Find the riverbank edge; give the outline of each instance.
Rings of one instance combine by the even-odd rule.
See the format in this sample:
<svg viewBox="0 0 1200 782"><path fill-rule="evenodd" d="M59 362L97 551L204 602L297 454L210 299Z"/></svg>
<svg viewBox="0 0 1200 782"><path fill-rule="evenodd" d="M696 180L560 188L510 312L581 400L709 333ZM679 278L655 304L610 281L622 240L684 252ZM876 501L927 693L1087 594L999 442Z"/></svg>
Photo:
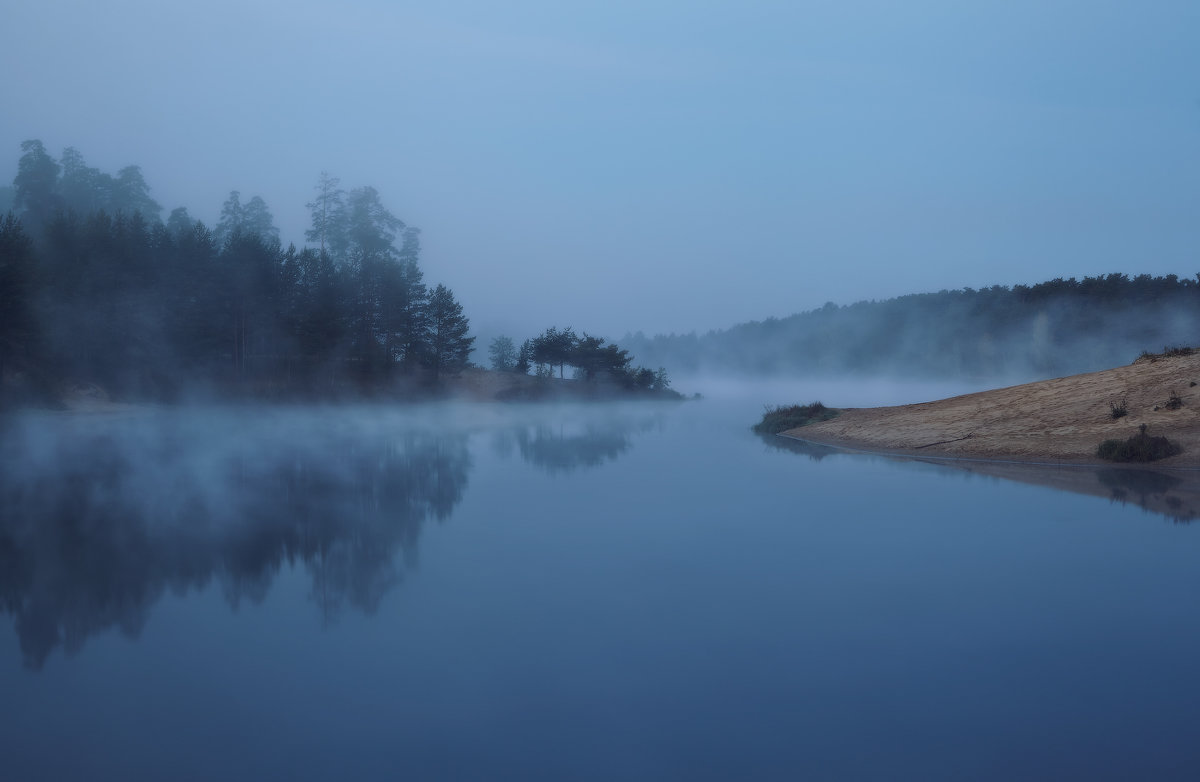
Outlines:
<svg viewBox="0 0 1200 782"><path fill-rule="evenodd" d="M4 383L6 393L0 395L0 412L23 410L51 410L65 412L110 412L152 407L177 407L230 404L293 405L382 404L407 405L449 401L475 403L572 403L651 401L684 401L693 398L669 388L659 389L627 388L611 383L531 376L478 368L469 368L433 381L401 377L391 382L366 385L343 384L336 387L245 383L209 384L198 383L166 398L150 396L130 398L112 394L106 389L91 382L69 381L18 388L16 394L11 392L16 383Z"/></svg>
<svg viewBox="0 0 1200 782"><path fill-rule="evenodd" d="M1194 464L1175 460L1180 457L1146 463L1117 463L1096 458L1090 459L1060 459L1049 455L1042 458L965 455L951 455L917 449L883 449L833 438L819 438L803 437L786 432L772 435L814 447L825 448L848 454L880 457L938 464L955 464L1008 465L1033 468L1037 467L1083 469L1107 468L1162 472L1200 473L1200 459L1196 459Z"/></svg>
<svg viewBox="0 0 1200 782"><path fill-rule="evenodd" d="M1095 456L1097 447L1107 439L1126 439L1145 428L1151 435L1162 435L1183 446L1183 454L1130 466L1157 469L1192 469L1200 467L1200 352L1145 356L1123 367L988 390L933 401L887 407L843 408L838 418L784 431L781 435L816 444L868 453L923 459L962 459L1042 465L1115 466Z"/></svg>

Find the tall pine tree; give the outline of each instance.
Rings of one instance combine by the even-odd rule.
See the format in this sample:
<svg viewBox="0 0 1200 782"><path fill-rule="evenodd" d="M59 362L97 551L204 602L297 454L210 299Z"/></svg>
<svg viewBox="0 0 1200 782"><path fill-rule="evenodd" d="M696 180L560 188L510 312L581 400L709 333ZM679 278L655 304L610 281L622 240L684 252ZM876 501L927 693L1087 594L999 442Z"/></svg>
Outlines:
<svg viewBox="0 0 1200 782"><path fill-rule="evenodd" d="M435 381L441 374L458 372L466 366L475 338L466 336L469 330L469 321L463 314L463 308L454 298L452 292L445 286L440 284L430 293L428 311L428 362L434 373Z"/></svg>

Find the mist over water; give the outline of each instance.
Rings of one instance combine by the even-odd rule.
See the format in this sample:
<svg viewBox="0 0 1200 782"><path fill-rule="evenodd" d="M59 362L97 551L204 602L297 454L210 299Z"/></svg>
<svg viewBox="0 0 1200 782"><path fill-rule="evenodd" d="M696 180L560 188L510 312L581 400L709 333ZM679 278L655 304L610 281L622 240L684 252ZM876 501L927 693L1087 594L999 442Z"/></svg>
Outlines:
<svg viewBox="0 0 1200 782"><path fill-rule="evenodd" d="M1200 545L1194 524L1172 524L1168 501L1181 487L1170 477L1091 476L1100 494L1074 493L927 464L783 448L748 431L768 396L872 404L943 396L947 387L898 383L782 384L757 391L709 378L704 401L666 404L155 408L108 414L33 413L6 418L0 437L0 682L8 707L0 713L13 778L159 779L380 777L402 771L416 778L730 779L907 777L924 779L1111 778L1142 772L1159 779L1185 779L1192 746L1180 736L1200 687L1193 662L1200 647L1190 586Z"/></svg>
<svg viewBox="0 0 1200 782"><path fill-rule="evenodd" d="M764 378L724 375L685 375L675 381L675 385L714 400L729 404L741 404L760 413L762 405L780 405L821 401L831 407L868 407L910 404L936 400L998 387L997 380L917 380L891 377L831 378L770 377ZM1021 381L1014 378L1013 384Z"/></svg>
<svg viewBox="0 0 1200 782"><path fill-rule="evenodd" d="M995 462L899 460L751 433L766 406L816 402L839 408L905 404L1129 364L1142 352L1195 344L1200 330L1197 2L1115 3L452 2L448 3L25 0L0 13L0 408L0 781L455 780L719 782L769 780L1196 780L1200 676L1200 471L1033 467Z"/></svg>
<svg viewBox="0 0 1200 782"><path fill-rule="evenodd" d="M300 567L311 577L311 597L327 620L347 607L371 614L418 560L421 530L428 521L447 521L467 490L474 461L467 443L473 438L489 438L492 453L523 460L552 474L601 465L629 450L631 433L654 424L653 413L581 410L519 411L504 416L481 406L428 405L405 409L366 406L341 408L185 408L88 415L30 413L7 419L0 442L0 497L6 510L0 536L5 604L13 613L27 667L41 668L56 647L78 652L90 635L115 629L136 638L154 605L167 592L185 594L217 583L230 606L261 602L283 565Z"/></svg>

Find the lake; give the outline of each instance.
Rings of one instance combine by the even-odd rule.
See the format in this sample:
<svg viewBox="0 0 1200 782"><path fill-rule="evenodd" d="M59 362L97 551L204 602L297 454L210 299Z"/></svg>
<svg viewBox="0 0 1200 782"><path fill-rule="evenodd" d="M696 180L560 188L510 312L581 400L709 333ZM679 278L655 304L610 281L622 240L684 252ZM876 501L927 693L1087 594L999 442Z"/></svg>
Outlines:
<svg viewBox="0 0 1200 782"><path fill-rule="evenodd" d="M0 610L0 746L4 779L827 780L1195 779L1200 773L1196 707L1200 694L1200 527L1137 497L1170 498L1172 477L1095 478L1111 495L1079 493L937 465L815 450L795 452L749 432L765 403L814 399L791 391L782 399L718 393L705 401L674 404L151 410L96 415L29 414L0 423Z"/></svg>

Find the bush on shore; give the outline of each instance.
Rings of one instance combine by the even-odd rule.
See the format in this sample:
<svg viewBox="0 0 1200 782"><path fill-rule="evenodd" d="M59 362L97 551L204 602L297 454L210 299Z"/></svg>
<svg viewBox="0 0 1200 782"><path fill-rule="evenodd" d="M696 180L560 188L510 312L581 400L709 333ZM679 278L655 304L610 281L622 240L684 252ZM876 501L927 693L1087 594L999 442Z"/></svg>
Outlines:
<svg viewBox="0 0 1200 782"><path fill-rule="evenodd" d="M840 410L824 406L819 400L807 405L799 405L767 407L760 422L753 427L754 431L761 434L775 434L812 423L830 420L840 414Z"/></svg>
<svg viewBox="0 0 1200 782"><path fill-rule="evenodd" d="M1123 441L1119 439L1109 439L1100 444L1096 453L1099 458L1116 462L1148 462L1177 455L1183 450L1178 444L1163 436L1151 436L1146 432L1147 427L1142 425L1138 434Z"/></svg>

